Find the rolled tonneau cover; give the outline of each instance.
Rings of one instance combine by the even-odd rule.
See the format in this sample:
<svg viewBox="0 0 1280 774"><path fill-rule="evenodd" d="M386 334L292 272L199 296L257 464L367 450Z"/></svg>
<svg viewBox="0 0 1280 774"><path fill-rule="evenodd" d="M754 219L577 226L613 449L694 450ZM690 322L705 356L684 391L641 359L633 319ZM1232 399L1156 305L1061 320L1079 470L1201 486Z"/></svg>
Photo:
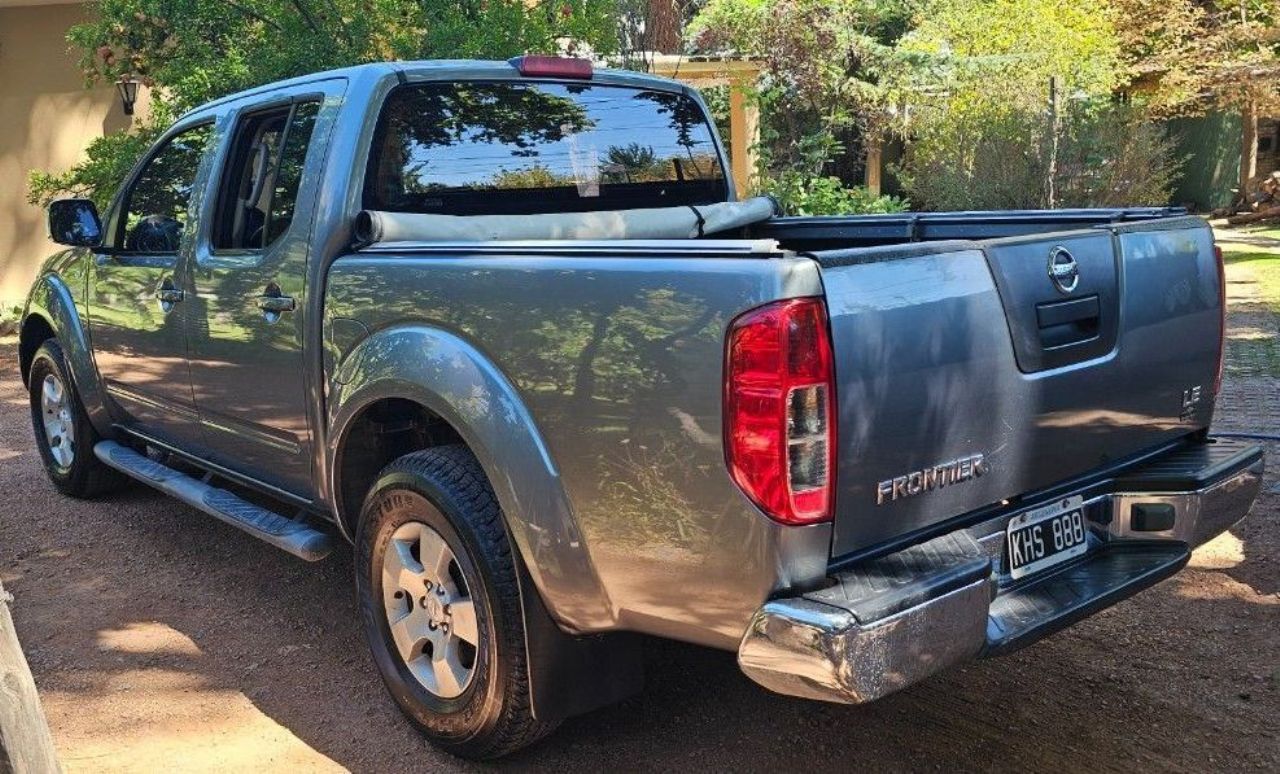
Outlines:
<svg viewBox="0 0 1280 774"><path fill-rule="evenodd" d="M460 216L364 210L357 217L353 236L358 247L381 242L481 242L513 240L689 239L740 228L777 216L777 206L773 198L761 196L738 202L725 202L708 205L571 213Z"/></svg>

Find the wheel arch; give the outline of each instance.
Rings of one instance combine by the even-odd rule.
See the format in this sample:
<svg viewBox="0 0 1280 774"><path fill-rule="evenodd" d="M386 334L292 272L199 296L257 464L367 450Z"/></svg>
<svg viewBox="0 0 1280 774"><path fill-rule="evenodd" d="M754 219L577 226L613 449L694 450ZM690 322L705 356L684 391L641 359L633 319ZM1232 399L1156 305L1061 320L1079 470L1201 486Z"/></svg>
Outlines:
<svg viewBox="0 0 1280 774"><path fill-rule="evenodd" d="M351 513L351 458L359 450L361 422L392 401L434 428L428 435L442 442L462 442L475 454L502 507L508 535L550 615L568 632L605 631L616 624L616 618L597 574L552 457L527 407L505 375L471 343L451 332L424 325L404 325L378 331L358 344L338 365L331 381L328 428L329 496L344 530L353 536L358 515Z"/></svg>
<svg viewBox="0 0 1280 774"><path fill-rule="evenodd" d="M111 422L106 407L90 345L89 333L77 308L71 289L59 274L48 272L38 278L30 291L24 310L19 336L19 358L23 384L27 385L32 359L42 343L50 338L55 338L64 352L74 385L91 424L102 435L109 436Z"/></svg>

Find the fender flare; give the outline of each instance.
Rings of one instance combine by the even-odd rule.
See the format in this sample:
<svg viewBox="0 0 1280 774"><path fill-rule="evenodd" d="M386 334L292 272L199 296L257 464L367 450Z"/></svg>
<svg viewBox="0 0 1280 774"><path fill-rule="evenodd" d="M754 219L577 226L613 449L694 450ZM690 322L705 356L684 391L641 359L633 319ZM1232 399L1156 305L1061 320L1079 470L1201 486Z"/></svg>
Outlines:
<svg viewBox="0 0 1280 774"><path fill-rule="evenodd" d="M90 345L89 335L77 309L70 289L61 276L55 273L46 272L37 279L29 293L22 317L22 331L26 330L33 317L42 319L52 330L67 358L72 380L91 424L99 434L109 438L111 431L111 418L104 399L104 395ZM27 375L24 369L24 383Z"/></svg>
<svg viewBox="0 0 1280 774"><path fill-rule="evenodd" d="M480 462L504 512L508 533L548 612L564 630L575 633L606 630L616 624L616 616L588 552L553 459L529 411L506 376L471 343L449 331L420 324L407 324L384 329L364 339L340 363L332 380L328 406L329 501L338 502L336 458L353 419L375 401L388 398L412 400L445 420L459 433Z"/></svg>

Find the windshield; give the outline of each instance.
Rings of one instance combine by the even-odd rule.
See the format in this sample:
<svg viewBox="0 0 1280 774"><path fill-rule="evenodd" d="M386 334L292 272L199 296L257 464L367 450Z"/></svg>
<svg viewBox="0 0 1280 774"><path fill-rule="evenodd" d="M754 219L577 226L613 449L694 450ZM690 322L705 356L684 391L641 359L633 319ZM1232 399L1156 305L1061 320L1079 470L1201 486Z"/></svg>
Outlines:
<svg viewBox="0 0 1280 774"><path fill-rule="evenodd" d="M706 115L698 102L682 94L623 87L521 81L509 82L435 83L400 87L387 98L376 134L365 189L365 208L438 214L515 214L622 209L706 204L728 199L725 177Z"/></svg>

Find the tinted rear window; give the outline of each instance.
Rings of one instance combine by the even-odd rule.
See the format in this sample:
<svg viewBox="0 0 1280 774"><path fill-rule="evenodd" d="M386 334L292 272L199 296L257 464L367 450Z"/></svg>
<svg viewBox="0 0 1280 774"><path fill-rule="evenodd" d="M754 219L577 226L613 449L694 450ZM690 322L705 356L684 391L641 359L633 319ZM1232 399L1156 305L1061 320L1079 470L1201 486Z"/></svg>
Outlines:
<svg viewBox="0 0 1280 774"><path fill-rule="evenodd" d="M459 215L488 213L505 214L601 210L706 204L727 199L725 178L708 123L698 103L683 94L599 85L528 82L476 82L401 86L389 96L380 119L367 177L364 206L373 209Z"/></svg>

